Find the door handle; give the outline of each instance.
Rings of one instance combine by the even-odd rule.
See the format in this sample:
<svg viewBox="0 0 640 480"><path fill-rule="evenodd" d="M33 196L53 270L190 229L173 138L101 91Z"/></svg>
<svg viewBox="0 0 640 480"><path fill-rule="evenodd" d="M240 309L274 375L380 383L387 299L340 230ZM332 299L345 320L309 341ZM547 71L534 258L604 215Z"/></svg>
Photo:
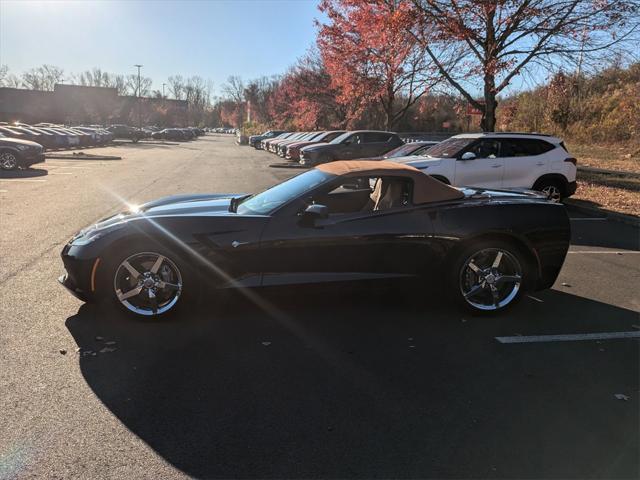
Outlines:
<svg viewBox="0 0 640 480"><path fill-rule="evenodd" d="M542 166L546 164L543 162L537 162L536 165L538 166Z"/></svg>
<svg viewBox="0 0 640 480"><path fill-rule="evenodd" d="M499 168L503 165L497 164L493 165L492 164L491 168Z"/></svg>

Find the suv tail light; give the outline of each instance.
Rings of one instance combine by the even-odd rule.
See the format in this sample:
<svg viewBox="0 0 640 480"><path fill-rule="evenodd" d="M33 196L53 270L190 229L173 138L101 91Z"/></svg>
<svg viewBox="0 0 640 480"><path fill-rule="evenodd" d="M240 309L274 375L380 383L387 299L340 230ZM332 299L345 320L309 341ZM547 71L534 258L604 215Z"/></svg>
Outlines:
<svg viewBox="0 0 640 480"><path fill-rule="evenodd" d="M573 164L575 166L577 166L577 159L572 157L568 158L565 158L564 162L569 162Z"/></svg>

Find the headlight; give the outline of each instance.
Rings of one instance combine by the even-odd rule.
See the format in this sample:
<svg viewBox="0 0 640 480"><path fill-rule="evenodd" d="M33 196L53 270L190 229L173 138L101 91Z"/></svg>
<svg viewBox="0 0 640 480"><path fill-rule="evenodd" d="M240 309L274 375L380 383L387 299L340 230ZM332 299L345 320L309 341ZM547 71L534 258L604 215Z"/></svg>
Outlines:
<svg viewBox="0 0 640 480"><path fill-rule="evenodd" d="M23 151L27 150L31 147L28 145L17 145L18 150Z"/></svg>

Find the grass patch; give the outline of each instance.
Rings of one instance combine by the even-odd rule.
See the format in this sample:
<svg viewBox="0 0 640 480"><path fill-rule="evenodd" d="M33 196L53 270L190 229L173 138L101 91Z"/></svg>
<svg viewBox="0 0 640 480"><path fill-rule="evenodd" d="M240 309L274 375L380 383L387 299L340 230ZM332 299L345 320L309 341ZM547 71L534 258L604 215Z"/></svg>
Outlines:
<svg viewBox="0 0 640 480"><path fill-rule="evenodd" d="M588 145L567 141L566 144L569 152L578 159L578 166L585 166L605 169L626 171L640 173L640 145L636 145L632 144L628 145Z"/></svg>
<svg viewBox="0 0 640 480"><path fill-rule="evenodd" d="M640 216L640 177L627 175L610 175L579 172L578 177L578 188L572 199L577 200L584 204L620 213Z"/></svg>

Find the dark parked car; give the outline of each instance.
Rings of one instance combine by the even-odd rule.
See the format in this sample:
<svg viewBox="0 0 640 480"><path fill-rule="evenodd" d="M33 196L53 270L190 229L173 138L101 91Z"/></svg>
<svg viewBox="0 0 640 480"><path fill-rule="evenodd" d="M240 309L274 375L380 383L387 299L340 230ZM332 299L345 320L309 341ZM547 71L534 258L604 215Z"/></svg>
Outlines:
<svg viewBox="0 0 640 480"><path fill-rule="evenodd" d="M261 149L261 141L267 139L273 138L285 132L278 130L271 130L259 135L255 135L249 136L248 140L248 144L253 147L257 149Z"/></svg>
<svg viewBox="0 0 640 480"><path fill-rule="evenodd" d="M287 151L285 155L286 159L294 161L299 161L300 157L300 150L304 147L314 144L321 143L326 143L330 142L337 137L346 132L344 131L326 131L310 140L302 141L297 141L293 143L287 145Z"/></svg>
<svg viewBox="0 0 640 480"><path fill-rule="evenodd" d="M261 146L263 150L268 151L270 144L275 141L289 138L297 134L299 132L285 132L281 134L271 138L263 139L261 142Z"/></svg>
<svg viewBox="0 0 640 480"><path fill-rule="evenodd" d="M191 139L191 135L182 129L174 128L168 128L152 134L152 138L157 139L163 139L175 141L186 141Z"/></svg>
<svg viewBox="0 0 640 480"><path fill-rule="evenodd" d="M268 142L267 150L272 153L277 153L277 150L280 143L287 141L301 139L310 133L308 132L295 132L285 139L275 139Z"/></svg>
<svg viewBox="0 0 640 480"><path fill-rule="evenodd" d="M310 141L322 135L325 131L317 131L315 132L310 132L304 135L297 139L292 139L283 141L278 144L277 149L277 154L285 159L288 146L295 143L302 141Z"/></svg>
<svg viewBox="0 0 640 480"><path fill-rule="evenodd" d="M43 162L45 161L44 148L42 145L28 140L24 140L16 138L9 138L0 133L0 169L5 170L14 170L19 167L26 168L34 164Z"/></svg>
<svg viewBox="0 0 640 480"><path fill-rule="evenodd" d="M135 143L149 135L146 132L136 128L125 125L116 124L110 126L106 129L111 132L115 139L129 139Z"/></svg>
<svg viewBox="0 0 640 480"><path fill-rule="evenodd" d="M569 246L570 226L565 208L537 193L450 187L411 167L387 161L343 161L319 166L256 195L206 194L165 197L103 220L76 234L61 252L66 274L58 280L83 301L108 300L137 315L150 316L192 306L202 288L257 287L360 280L409 279L422 287L429 279L445 286L458 303L476 313L501 311L516 302L525 291L551 288L562 266Z"/></svg>
<svg viewBox="0 0 640 480"><path fill-rule="evenodd" d="M363 130L347 132L328 143L319 143L302 148L300 152L300 163L304 165L315 165L330 162L337 160L346 160L364 158L378 157L403 144L398 135L392 132Z"/></svg>

